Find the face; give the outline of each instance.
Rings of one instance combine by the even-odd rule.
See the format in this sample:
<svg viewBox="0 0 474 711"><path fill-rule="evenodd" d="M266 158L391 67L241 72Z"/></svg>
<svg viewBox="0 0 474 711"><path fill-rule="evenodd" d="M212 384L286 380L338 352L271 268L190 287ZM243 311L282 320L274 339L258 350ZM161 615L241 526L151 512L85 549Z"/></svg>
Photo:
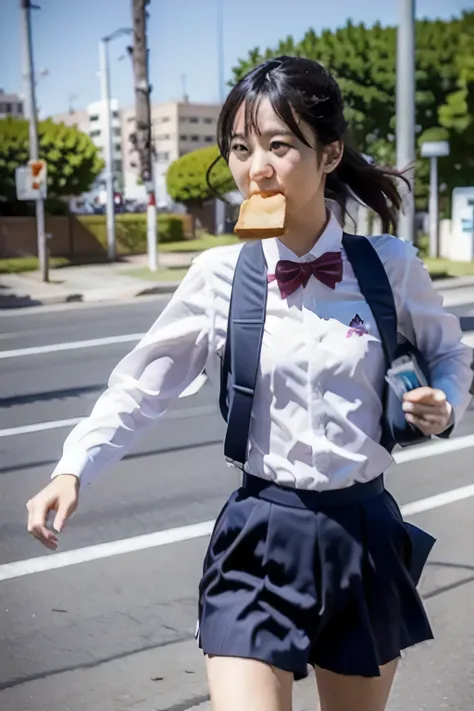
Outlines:
<svg viewBox="0 0 474 711"><path fill-rule="evenodd" d="M252 132L245 136L245 104L241 106L236 116L229 158L229 166L237 186L246 199L255 193L283 193L287 200L287 210L289 217L304 217L304 214L313 211L319 202L323 205L324 195L325 175L337 166L342 156L342 145L338 142L324 148L322 153L316 151L316 141L313 130L304 121L299 121L299 126L310 146L306 145L296 137L274 111L269 100L265 97L259 105L257 119L258 132Z"/></svg>

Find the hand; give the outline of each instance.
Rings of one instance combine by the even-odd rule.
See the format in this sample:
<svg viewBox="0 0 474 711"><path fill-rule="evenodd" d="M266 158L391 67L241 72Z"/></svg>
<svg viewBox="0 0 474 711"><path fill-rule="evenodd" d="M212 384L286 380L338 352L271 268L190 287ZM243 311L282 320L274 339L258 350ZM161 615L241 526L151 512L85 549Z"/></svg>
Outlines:
<svg viewBox="0 0 474 711"><path fill-rule="evenodd" d="M403 398L403 409L406 414L406 418L408 422L416 426L424 435L438 435L445 431L449 426L452 413L452 407L447 401L445 393L441 390L428 387L420 387L406 393Z"/></svg>
<svg viewBox="0 0 474 711"><path fill-rule="evenodd" d="M56 550L59 542L55 533L47 527L48 514L51 510L56 512L53 524L54 531L60 533L67 520L77 508L79 495L79 481L77 477L68 474L55 477L50 484L42 490L27 503L28 515L28 531L49 549Z"/></svg>

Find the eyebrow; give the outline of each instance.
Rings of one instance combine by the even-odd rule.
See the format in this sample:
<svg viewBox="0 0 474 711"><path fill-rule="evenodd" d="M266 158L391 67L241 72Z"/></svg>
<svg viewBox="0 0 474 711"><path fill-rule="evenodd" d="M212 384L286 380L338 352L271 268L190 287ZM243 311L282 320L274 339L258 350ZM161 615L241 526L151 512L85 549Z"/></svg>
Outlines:
<svg viewBox="0 0 474 711"><path fill-rule="evenodd" d="M276 136L280 136L295 137L293 133L288 129L273 129L261 133L259 135L265 138L270 138ZM230 136L232 140L237 138L245 140L249 137L244 134L240 133L234 133Z"/></svg>

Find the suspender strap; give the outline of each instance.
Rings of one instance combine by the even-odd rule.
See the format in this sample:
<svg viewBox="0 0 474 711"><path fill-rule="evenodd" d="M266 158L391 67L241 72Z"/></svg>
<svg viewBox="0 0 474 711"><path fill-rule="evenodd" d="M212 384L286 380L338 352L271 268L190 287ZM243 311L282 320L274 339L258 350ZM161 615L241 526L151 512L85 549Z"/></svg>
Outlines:
<svg viewBox="0 0 474 711"><path fill-rule="evenodd" d="M227 430L224 447L225 458L243 469L246 460L252 409L265 321L267 294L267 270L262 246L260 241L245 244L240 253L235 272L230 306L229 323L221 377L221 408L227 415ZM228 400L224 403L229 377L229 368L231 372L231 389Z"/></svg>
<svg viewBox="0 0 474 711"><path fill-rule="evenodd" d="M396 352L398 335L397 330L397 315L391 286L385 269L375 249L366 237L357 235L343 234L343 245L349 261L352 266L361 291L372 312L378 328L383 346L387 369L391 366Z"/></svg>

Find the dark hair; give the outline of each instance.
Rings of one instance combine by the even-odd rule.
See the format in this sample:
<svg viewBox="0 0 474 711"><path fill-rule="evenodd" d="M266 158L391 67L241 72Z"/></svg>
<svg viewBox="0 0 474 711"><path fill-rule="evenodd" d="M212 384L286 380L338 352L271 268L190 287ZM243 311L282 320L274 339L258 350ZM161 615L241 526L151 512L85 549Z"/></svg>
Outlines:
<svg viewBox="0 0 474 711"><path fill-rule="evenodd" d="M409 186L408 180L398 171L392 168L379 167L371 163L349 143L347 130L348 126L344 116L344 105L339 85L329 71L319 63L308 59L282 56L265 62L248 73L230 92L221 111L217 128L217 138L220 154L207 171L207 180L211 190L210 177L212 169L221 158L229 160L231 137L237 112L245 101L245 131L257 130L257 114L260 101L267 96L276 113L304 144L310 145L298 125L298 117L314 129L319 151L326 145L338 140L344 142L344 153L339 166L326 178L326 197L336 200L344 212L347 198L351 195L374 210L381 218L383 231L387 232L396 227L397 217L402 201L395 179L400 178Z"/></svg>

